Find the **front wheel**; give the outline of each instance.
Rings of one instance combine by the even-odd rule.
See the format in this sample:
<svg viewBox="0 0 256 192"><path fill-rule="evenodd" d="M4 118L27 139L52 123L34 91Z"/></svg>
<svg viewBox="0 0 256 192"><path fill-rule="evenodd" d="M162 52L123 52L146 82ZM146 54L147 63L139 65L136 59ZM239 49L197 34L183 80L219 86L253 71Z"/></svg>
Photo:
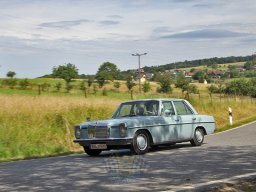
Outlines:
<svg viewBox="0 0 256 192"><path fill-rule="evenodd" d="M133 152L138 155L142 155L148 152L149 146L149 137L147 133L148 132L141 130L143 131L140 131L136 132L134 138L133 137L132 148L132 152Z"/></svg>
<svg viewBox="0 0 256 192"><path fill-rule="evenodd" d="M204 140L204 133L202 129L201 128L197 128L194 133L194 136L192 140L190 141L192 146L198 146L202 145L202 144Z"/></svg>
<svg viewBox="0 0 256 192"><path fill-rule="evenodd" d="M85 147L84 145L84 149L85 153L86 153L90 156L98 156L102 151L103 150L95 149L89 149L89 147Z"/></svg>

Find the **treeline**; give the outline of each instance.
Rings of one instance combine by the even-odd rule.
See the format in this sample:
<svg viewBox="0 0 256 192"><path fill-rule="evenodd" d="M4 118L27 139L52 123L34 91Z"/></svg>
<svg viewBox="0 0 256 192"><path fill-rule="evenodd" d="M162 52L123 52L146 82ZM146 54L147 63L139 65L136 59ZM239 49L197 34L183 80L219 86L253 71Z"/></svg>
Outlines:
<svg viewBox="0 0 256 192"><path fill-rule="evenodd" d="M158 66L147 66L143 67L143 68L146 73L150 73L163 72L167 70L171 70L177 68L177 69L182 68L205 66L211 67L217 64L233 63L238 62L248 62L252 61L254 56L250 55L252 56L240 56L220 57L221 58L215 57L211 58L201 59L189 61L186 60L182 62L176 62ZM120 71L120 72L116 77L117 80L127 80L127 78L133 75L134 75L134 70L129 70L125 71ZM97 75L90 75L82 74L77 76L77 78L82 79L96 78L94 77ZM38 78L54 78L53 74L48 74ZM247 75L250 76L250 75L251 74Z"/></svg>
<svg viewBox="0 0 256 192"><path fill-rule="evenodd" d="M255 98L256 98L256 78L247 79L243 78L239 79L237 79L232 81L225 84L220 83L217 85L212 85L208 87L210 94L215 93L221 93L229 95L240 96L249 96Z"/></svg>
<svg viewBox="0 0 256 192"><path fill-rule="evenodd" d="M252 54L251 56L238 56L222 57L218 58L218 57L209 58L205 59L201 59L189 61L186 60L182 62L177 62L164 65L157 66L143 67L144 71L149 73L162 72L164 71L173 69L177 68L199 67L197 66L212 66L216 64L234 63L237 62L244 62L251 61L253 58Z"/></svg>

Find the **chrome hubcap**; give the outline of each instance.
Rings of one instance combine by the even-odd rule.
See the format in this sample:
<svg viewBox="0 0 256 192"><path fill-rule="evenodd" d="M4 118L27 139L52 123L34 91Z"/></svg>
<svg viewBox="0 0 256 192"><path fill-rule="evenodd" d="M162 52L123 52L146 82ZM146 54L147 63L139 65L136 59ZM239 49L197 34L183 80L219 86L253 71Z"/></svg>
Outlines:
<svg viewBox="0 0 256 192"><path fill-rule="evenodd" d="M137 136L137 145L140 150L145 150L147 147L147 140L145 135L141 134Z"/></svg>
<svg viewBox="0 0 256 192"><path fill-rule="evenodd" d="M203 139L203 135L201 134L203 134L200 130L196 130L196 138L199 143L201 143Z"/></svg>

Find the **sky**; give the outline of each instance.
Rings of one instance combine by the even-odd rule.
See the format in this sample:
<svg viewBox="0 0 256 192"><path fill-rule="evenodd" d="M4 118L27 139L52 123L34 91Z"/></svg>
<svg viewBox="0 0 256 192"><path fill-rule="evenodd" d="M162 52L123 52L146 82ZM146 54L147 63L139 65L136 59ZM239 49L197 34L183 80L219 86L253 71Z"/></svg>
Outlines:
<svg viewBox="0 0 256 192"><path fill-rule="evenodd" d="M80 74L95 74L101 64L108 61L116 64L119 69L124 70L138 68L138 58L130 55L134 53L148 53L141 57L141 66L155 66L180 61L216 57L252 55L256 50L256 4L255 0L164 0L0 0L0 77L5 77L8 71L15 71L18 78L32 78L51 73L53 67L69 63L76 64Z"/></svg>

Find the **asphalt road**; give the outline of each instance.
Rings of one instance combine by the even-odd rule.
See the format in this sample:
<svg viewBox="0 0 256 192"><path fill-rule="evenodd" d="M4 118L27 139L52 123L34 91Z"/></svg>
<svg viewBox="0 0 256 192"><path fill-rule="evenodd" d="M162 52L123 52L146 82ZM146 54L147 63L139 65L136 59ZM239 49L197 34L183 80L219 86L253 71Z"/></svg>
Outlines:
<svg viewBox="0 0 256 192"><path fill-rule="evenodd" d="M204 144L200 147L191 147L190 143L178 144L176 146L162 147L152 150L144 156L131 156L129 150L105 152L100 157L90 157L84 154L76 155L28 160L4 163L0 163L0 191L105 191L176 191L182 190L189 191L201 191L203 186L225 179L232 178L236 176L256 174L256 122L240 128L218 134L207 136Z"/></svg>

